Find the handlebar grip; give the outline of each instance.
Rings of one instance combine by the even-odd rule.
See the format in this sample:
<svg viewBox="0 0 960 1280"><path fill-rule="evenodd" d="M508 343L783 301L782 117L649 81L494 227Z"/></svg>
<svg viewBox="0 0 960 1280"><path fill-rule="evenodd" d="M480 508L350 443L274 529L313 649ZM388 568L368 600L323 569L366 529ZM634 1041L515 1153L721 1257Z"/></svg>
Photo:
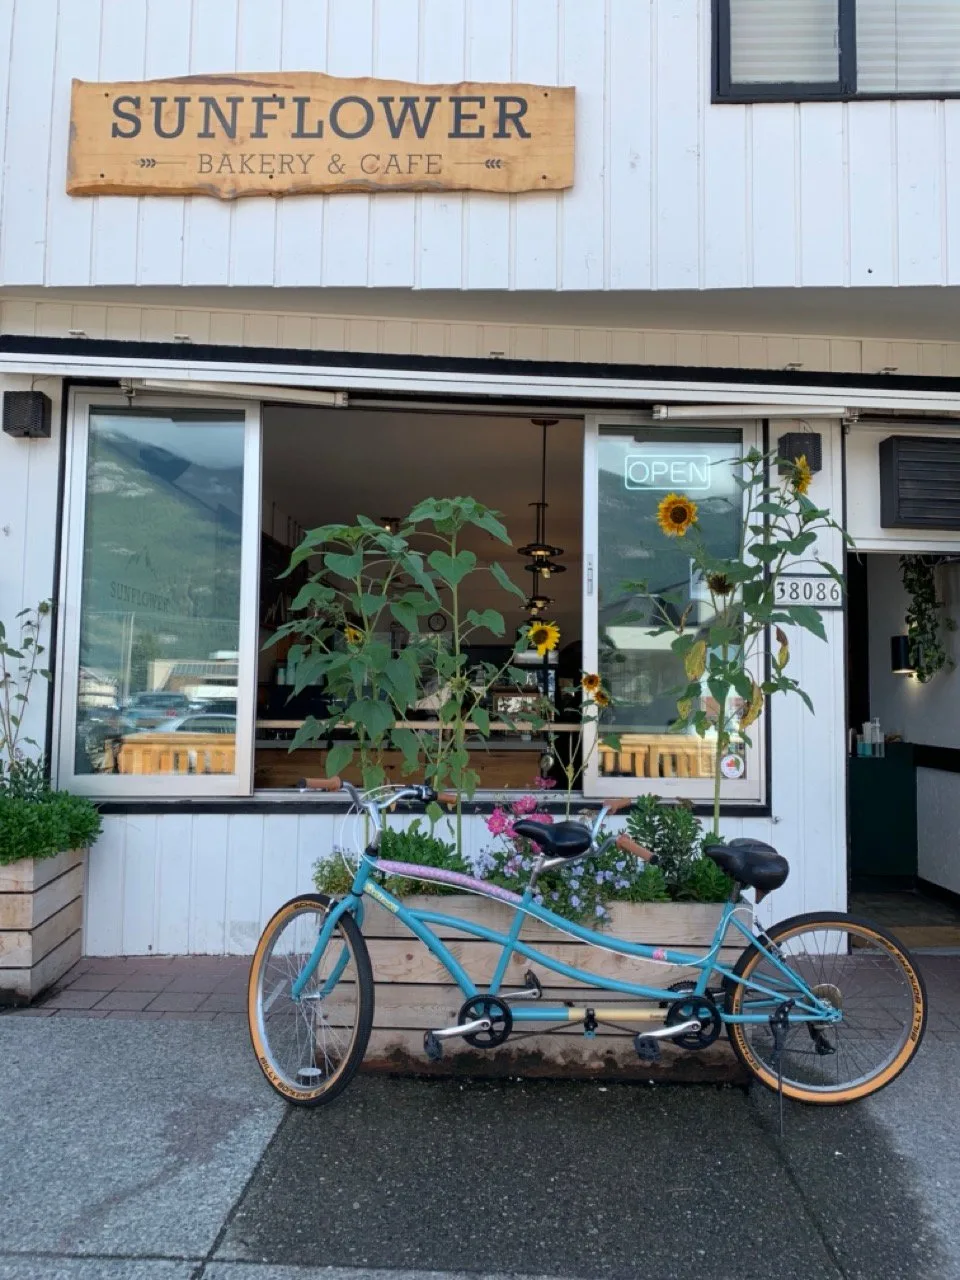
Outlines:
<svg viewBox="0 0 960 1280"><path fill-rule="evenodd" d="M622 852L629 853L644 861L650 861L654 856L652 852L625 834L622 834L615 839L615 847Z"/></svg>
<svg viewBox="0 0 960 1280"><path fill-rule="evenodd" d="M342 780L338 775L331 778L302 778L298 784L299 789L304 790L337 791L341 790L342 786Z"/></svg>
<svg viewBox="0 0 960 1280"><path fill-rule="evenodd" d="M438 803L453 806L457 804L460 797L458 793L454 791L445 791L437 793L436 799Z"/></svg>
<svg viewBox="0 0 960 1280"><path fill-rule="evenodd" d="M616 799L605 800L604 804L610 813L615 813L620 811L625 808L630 807L634 802L633 798L620 798Z"/></svg>

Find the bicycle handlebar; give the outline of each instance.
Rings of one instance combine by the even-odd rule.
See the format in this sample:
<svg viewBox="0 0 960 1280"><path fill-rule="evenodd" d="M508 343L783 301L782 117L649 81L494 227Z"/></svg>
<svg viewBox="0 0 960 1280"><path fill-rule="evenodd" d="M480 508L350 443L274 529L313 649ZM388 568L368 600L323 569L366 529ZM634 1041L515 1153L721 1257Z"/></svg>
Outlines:
<svg viewBox="0 0 960 1280"><path fill-rule="evenodd" d="M647 862L654 858L652 851L643 846L625 834L621 834L615 838L614 843L615 847L622 852L629 853L643 861Z"/></svg>
<svg viewBox="0 0 960 1280"><path fill-rule="evenodd" d="M417 784L399 788L397 792L380 802L364 800L357 789L339 776L328 778L303 778L298 782L299 789L332 792L347 790L356 803L361 804L370 812L376 814L401 800L414 799L427 804L435 801L448 806L456 805L462 797L455 791L436 792L427 784ZM650 851L623 833L612 841L620 851L629 853L647 862L654 856ZM592 832L594 840L604 818L609 814L617 813L634 802L629 798L607 799L597 816Z"/></svg>

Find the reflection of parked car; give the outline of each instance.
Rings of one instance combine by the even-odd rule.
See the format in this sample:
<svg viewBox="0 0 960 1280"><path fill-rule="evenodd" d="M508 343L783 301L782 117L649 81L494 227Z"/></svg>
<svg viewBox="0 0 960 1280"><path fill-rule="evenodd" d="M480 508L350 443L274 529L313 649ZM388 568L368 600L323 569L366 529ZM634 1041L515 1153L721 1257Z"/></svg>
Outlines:
<svg viewBox="0 0 960 1280"><path fill-rule="evenodd" d="M171 733L175 732L192 733L236 734L236 715L197 713L187 715L165 723L159 724L154 732L159 733Z"/></svg>
<svg viewBox="0 0 960 1280"><path fill-rule="evenodd" d="M235 697L209 700L194 700L189 703L190 710L199 713L235 716L237 703Z"/></svg>
<svg viewBox="0 0 960 1280"><path fill-rule="evenodd" d="M145 692L133 696L123 709L123 715L126 731L136 731L152 729L156 726L162 726L165 720L185 715L190 709L190 701L184 694L171 692Z"/></svg>

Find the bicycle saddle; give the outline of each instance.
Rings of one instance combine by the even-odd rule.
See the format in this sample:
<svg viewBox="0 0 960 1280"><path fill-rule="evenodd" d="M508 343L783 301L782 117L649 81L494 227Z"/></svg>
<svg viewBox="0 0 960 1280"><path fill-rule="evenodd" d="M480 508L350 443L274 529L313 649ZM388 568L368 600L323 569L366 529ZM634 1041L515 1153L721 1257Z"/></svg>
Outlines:
<svg viewBox="0 0 960 1280"><path fill-rule="evenodd" d="M748 885L765 892L779 888L787 879L789 872L789 863L773 847L758 840L749 838L738 838L728 843L704 846L703 853L714 861L724 872L741 885Z"/></svg>
<svg viewBox="0 0 960 1280"><path fill-rule="evenodd" d="M519 835L537 844L548 857L568 858L582 854L590 847L591 839L589 830L579 823L570 821L548 825L529 819L520 819L513 824L514 831Z"/></svg>

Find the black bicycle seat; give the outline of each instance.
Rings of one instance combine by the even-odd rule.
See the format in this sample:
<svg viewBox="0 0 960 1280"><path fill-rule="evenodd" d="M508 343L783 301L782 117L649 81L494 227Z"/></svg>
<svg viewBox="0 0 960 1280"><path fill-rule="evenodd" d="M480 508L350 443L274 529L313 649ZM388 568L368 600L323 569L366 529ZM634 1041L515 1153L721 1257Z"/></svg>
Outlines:
<svg viewBox="0 0 960 1280"><path fill-rule="evenodd" d="M763 891L771 891L780 887L788 878L789 866L788 861L772 847L758 840L749 838L738 838L728 843L704 846L703 852L715 862L727 875L740 884L750 886Z"/></svg>
<svg viewBox="0 0 960 1280"><path fill-rule="evenodd" d="M579 823L570 821L549 825L530 819L520 819L513 824L514 831L519 835L537 844L548 857L556 857L567 858L577 856L587 851L591 843L591 836L589 830Z"/></svg>

